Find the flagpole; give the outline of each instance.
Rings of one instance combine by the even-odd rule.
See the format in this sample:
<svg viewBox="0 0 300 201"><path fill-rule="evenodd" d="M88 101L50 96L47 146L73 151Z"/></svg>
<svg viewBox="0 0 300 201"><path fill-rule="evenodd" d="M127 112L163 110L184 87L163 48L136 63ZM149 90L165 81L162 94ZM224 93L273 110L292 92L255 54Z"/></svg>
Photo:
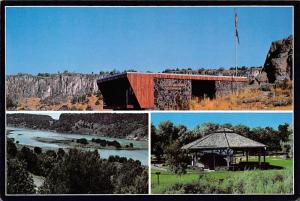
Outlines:
<svg viewBox="0 0 300 201"><path fill-rule="evenodd" d="M237 44L237 37L235 37L235 72L236 70L235 74L237 77L237 47L238 49Z"/></svg>
<svg viewBox="0 0 300 201"><path fill-rule="evenodd" d="M237 49L238 44L239 40L238 42L237 28L238 24L237 19L237 15L236 8L234 8L234 12L235 28L235 36L234 34L235 38L235 75L237 78ZM239 96L238 85L237 80L236 83L236 96Z"/></svg>
<svg viewBox="0 0 300 201"><path fill-rule="evenodd" d="M237 24L236 24L235 25L235 32L234 36L235 40L235 76L237 76L237 37L236 32L237 26L236 28ZM236 8L234 8L234 18L236 21L236 15L237 15L236 12ZM235 20L235 24L236 22Z"/></svg>

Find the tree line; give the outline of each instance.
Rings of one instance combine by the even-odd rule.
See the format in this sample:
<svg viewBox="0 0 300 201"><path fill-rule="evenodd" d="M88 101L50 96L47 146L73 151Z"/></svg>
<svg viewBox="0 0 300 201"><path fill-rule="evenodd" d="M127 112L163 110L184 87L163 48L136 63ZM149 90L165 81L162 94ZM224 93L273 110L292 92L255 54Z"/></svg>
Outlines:
<svg viewBox="0 0 300 201"><path fill-rule="evenodd" d="M189 129L183 125L175 125L169 121L161 121L156 128L152 123L151 128L151 154L155 157L154 161L161 163L166 163L172 171L179 174L184 173L189 160L180 148L184 145L201 138L211 133L220 128L227 128L232 130L236 133L256 141L264 144L268 146L267 150L270 152L284 152L292 154L292 138L293 130L287 123L280 125L279 124L277 129L270 127L259 127L251 128L242 124L234 126L230 124L219 124L210 122L197 125L194 129Z"/></svg>
<svg viewBox="0 0 300 201"><path fill-rule="evenodd" d="M39 146L32 149L25 146L18 148L13 140L8 138L7 141L7 193L12 194L33 194L35 193L44 194L108 194L121 193L144 194L148 193L148 171L146 167L142 166L140 161L117 156L112 156L107 159L100 158L97 150L93 151L83 151L76 149L71 149L67 152L62 149L55 150L42 150ZM42 185L38 189L35 185L31 174L44 177L45 179Z"/></svg>

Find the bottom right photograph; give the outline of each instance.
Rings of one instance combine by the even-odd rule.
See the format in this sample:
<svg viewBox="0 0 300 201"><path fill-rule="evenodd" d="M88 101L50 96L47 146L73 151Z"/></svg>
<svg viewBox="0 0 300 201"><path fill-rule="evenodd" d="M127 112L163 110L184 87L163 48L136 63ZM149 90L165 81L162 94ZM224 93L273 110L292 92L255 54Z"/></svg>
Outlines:
<svg viewBox="0 0 300 201"><path fill-rule="evenodd" d="M294 144L293 117L293 113L289 112L200 112L196 113L176 112L151 113L151 194L293 194L294 190L294 168L293 151Z"/></svg>

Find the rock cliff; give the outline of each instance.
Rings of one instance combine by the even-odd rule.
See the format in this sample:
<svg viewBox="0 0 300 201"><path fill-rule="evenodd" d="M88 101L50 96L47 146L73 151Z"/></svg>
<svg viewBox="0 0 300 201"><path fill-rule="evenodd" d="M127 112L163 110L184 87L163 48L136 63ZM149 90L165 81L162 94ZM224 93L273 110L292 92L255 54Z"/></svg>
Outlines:
<svg viewBox="0 0 300 201"><path fill-rule="evenodd" d="M64 73L60 74L52 74L45 76L38 76L26 74L12 75L7 76L6 82L7 92L7 97L17 101L23 98L37 97L41 99L52 98L63 98L69 96L75 96L82 95L90 93L97 93L98 89L96 81L99 78L103 77L103 75L95 74L91 74Z"/></svg>
<svg viewBox="0 0 300 201"><path fill-rule="evenodd" d="M267 55L261 74L257 76L258 83L259 82L266 82L273 83L277 80L292 80L293 74L292 76L293 64L293 37L292 35L287 38L280 40L272 42L271 46Z"/></svg>
<svg viewBox="0 0 300 201"><path fill-rule="evenodd" d="M19 113L17 114L7 114L7 122L9 126L45 130L52 130L58 132L65 133L88 134L94 134L100 136L114 137L118 138L135 139L142 139L146 140L148 135L148 118L147 114L134 114L102 113L91 113L79 114L65 113L61 114L59 120L52 119L50 116L46 115L26 114Z"/></svg>

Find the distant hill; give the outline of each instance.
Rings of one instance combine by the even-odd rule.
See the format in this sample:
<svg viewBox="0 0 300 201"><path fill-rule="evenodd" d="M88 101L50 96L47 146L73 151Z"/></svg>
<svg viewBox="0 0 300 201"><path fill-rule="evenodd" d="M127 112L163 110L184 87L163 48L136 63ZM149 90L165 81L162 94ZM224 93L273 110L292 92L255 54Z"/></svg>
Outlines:
<svg viewBox="0 0 300 201"><path fill-rule="evenodd" d="M118 138L135 139L147 139L148 133L148 121L147 114L127 114L95 113L75 114L67 113L61 114L59 120L52 119L50 116L46 115L26 114L19 113L17 114L7 114L7 122L8 126L19 127L33 129L48 130L52 130L58 132L67 133L90 134L94 134L100 136L114 137Z"/></svg>

